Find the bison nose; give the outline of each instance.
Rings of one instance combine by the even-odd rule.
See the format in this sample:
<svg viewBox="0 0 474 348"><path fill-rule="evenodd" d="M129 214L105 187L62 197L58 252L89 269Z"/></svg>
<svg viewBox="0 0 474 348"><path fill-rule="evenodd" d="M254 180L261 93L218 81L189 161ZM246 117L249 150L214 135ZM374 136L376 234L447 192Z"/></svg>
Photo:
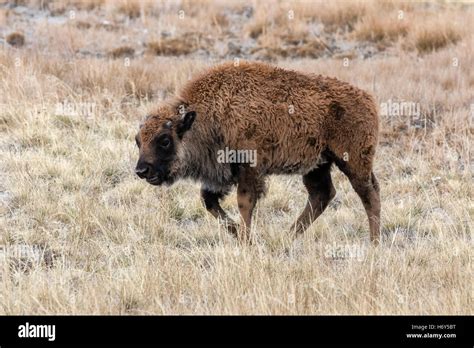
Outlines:
<svg viewBox="0 0 474 348"><path fill-rule="evenodd" d="M150 165L146 163L139 163L135 169L135 173L141 178L145 178L150 169Z"/></svg>

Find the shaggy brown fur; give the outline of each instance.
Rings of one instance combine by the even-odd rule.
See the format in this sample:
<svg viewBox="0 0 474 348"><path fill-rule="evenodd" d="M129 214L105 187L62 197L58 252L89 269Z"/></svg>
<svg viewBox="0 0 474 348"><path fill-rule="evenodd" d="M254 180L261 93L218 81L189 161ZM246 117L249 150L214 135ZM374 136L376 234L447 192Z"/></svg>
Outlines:
<svg viewBox="0 0 474 348"><path fill-rule="evenodd" d="M375 102L369 94L337 79L291 71L260 63L241 62L237 65L229 63L205 71L187 84L176 99L160 107L146 119L137 136L140 149L140 157L136 173L153 184L171 183L178 178L189 177L203 182L202 198L206 207L214 216L227 222L230 230L244 240L248 240L252 213L258 199L265 191L264 178L271 174L301 174L309 195L307 205L293 226L294 230L299 233L305 230L324 210L336 193L331 181L330 170L333 162L348 177L353 187L361 199L369 218L371 240L375 243L379 240L380 201L378 184L372 170L378 132L378 117ZM247 163L218 163L218 151L227 148L237 150L256 150L258 162L253 167ZM243 223L239 230L219 205L219 199L229 192L233 185L237 185L237 200Z"/></svg>

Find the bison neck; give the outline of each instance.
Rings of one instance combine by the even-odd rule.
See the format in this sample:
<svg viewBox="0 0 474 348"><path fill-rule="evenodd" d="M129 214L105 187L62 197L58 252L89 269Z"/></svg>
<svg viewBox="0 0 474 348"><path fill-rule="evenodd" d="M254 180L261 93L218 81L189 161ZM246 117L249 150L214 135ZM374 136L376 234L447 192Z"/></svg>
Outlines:
<svg viewBox="0 0 474 348"><path fill-rule="evenodd" d="M219 160L218 151L225 147L221 136L216 132L206 128L204 132L200 131L200 127L194 127L183 139L180 157L182 158L182 177L191 179L202 182L207 188L215 192L219 192L235 183L234 172L235 170L230 163L223 163Z"/></svg>

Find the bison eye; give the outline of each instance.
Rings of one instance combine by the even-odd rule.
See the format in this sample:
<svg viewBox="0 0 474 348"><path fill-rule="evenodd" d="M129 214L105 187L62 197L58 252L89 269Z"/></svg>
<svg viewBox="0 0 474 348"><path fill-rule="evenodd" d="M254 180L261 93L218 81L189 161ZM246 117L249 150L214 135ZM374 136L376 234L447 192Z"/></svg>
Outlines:
<svg viewBox="0 0 474 348"><path fill-rule="evenodd" d="M135 139L137 147L140 148L140 142L138 136L136 136Z"/></svg>
<svg viewBox="0 0 474 348"><path fill-rule="evenodd" d="M164 148L168 148L170 144L170 140L168 138L164 138L164 139L160 141L159 146L160 144L160 147Z"/></svg>

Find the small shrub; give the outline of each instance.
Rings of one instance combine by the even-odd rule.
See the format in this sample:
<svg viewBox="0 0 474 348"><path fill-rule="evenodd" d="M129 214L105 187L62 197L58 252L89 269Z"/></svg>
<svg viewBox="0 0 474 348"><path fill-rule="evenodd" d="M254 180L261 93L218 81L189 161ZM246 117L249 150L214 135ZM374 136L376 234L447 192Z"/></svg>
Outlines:
<svg viewBox="0 0 474 348"><path fill-rule="evenodd" d="M450 44L453 44L457 42L461 39L461 35L452 27L446 25L442 25L438 23L431 23L431 24L421 27L415 31L414 36L416 49L421 53L425 53L435 51L444 47Z"/></svg>
<svg viewBox="0 0 474 348"><path fill-rule="evenodd" d="M24 46L25 42L25 38L23 34L18 32L12 32L14 33L10 33L6 38L7 43L14 47L20 47Z"/></svg>
<svg viewBox="0 0 474 348"><path fill-rule="evenodd" d="M376 43L388 41L394 41L400 37L406 36L408 32L408 25L407 21L395 19L397 18L388 20L382 16L373 15L372 16L366 17L356 24L354 35L356 39L366 41L376 42Z"/></svg>
<svg viewBox="0 0 474 348"><path fill-rule="evenodd" d="M114 59L126 57L133 57L135 53L135 51L132 47L126 46L123 46L116 48L111 51L110 51L109 55Z"/></svg>
<svg viewBox="0 0 474 348"><path fill-rule="evenodd" d="M173 38L163 38L157 41L149 42L147 45L148 51L156 55L165 56L175 56L186 55L196 51L203 47L209 47L211 44L208 39L203 38L202 36L190 33L186 33L179 37ZM202 40L206 41L205 45L201 43Z"/></svg>

